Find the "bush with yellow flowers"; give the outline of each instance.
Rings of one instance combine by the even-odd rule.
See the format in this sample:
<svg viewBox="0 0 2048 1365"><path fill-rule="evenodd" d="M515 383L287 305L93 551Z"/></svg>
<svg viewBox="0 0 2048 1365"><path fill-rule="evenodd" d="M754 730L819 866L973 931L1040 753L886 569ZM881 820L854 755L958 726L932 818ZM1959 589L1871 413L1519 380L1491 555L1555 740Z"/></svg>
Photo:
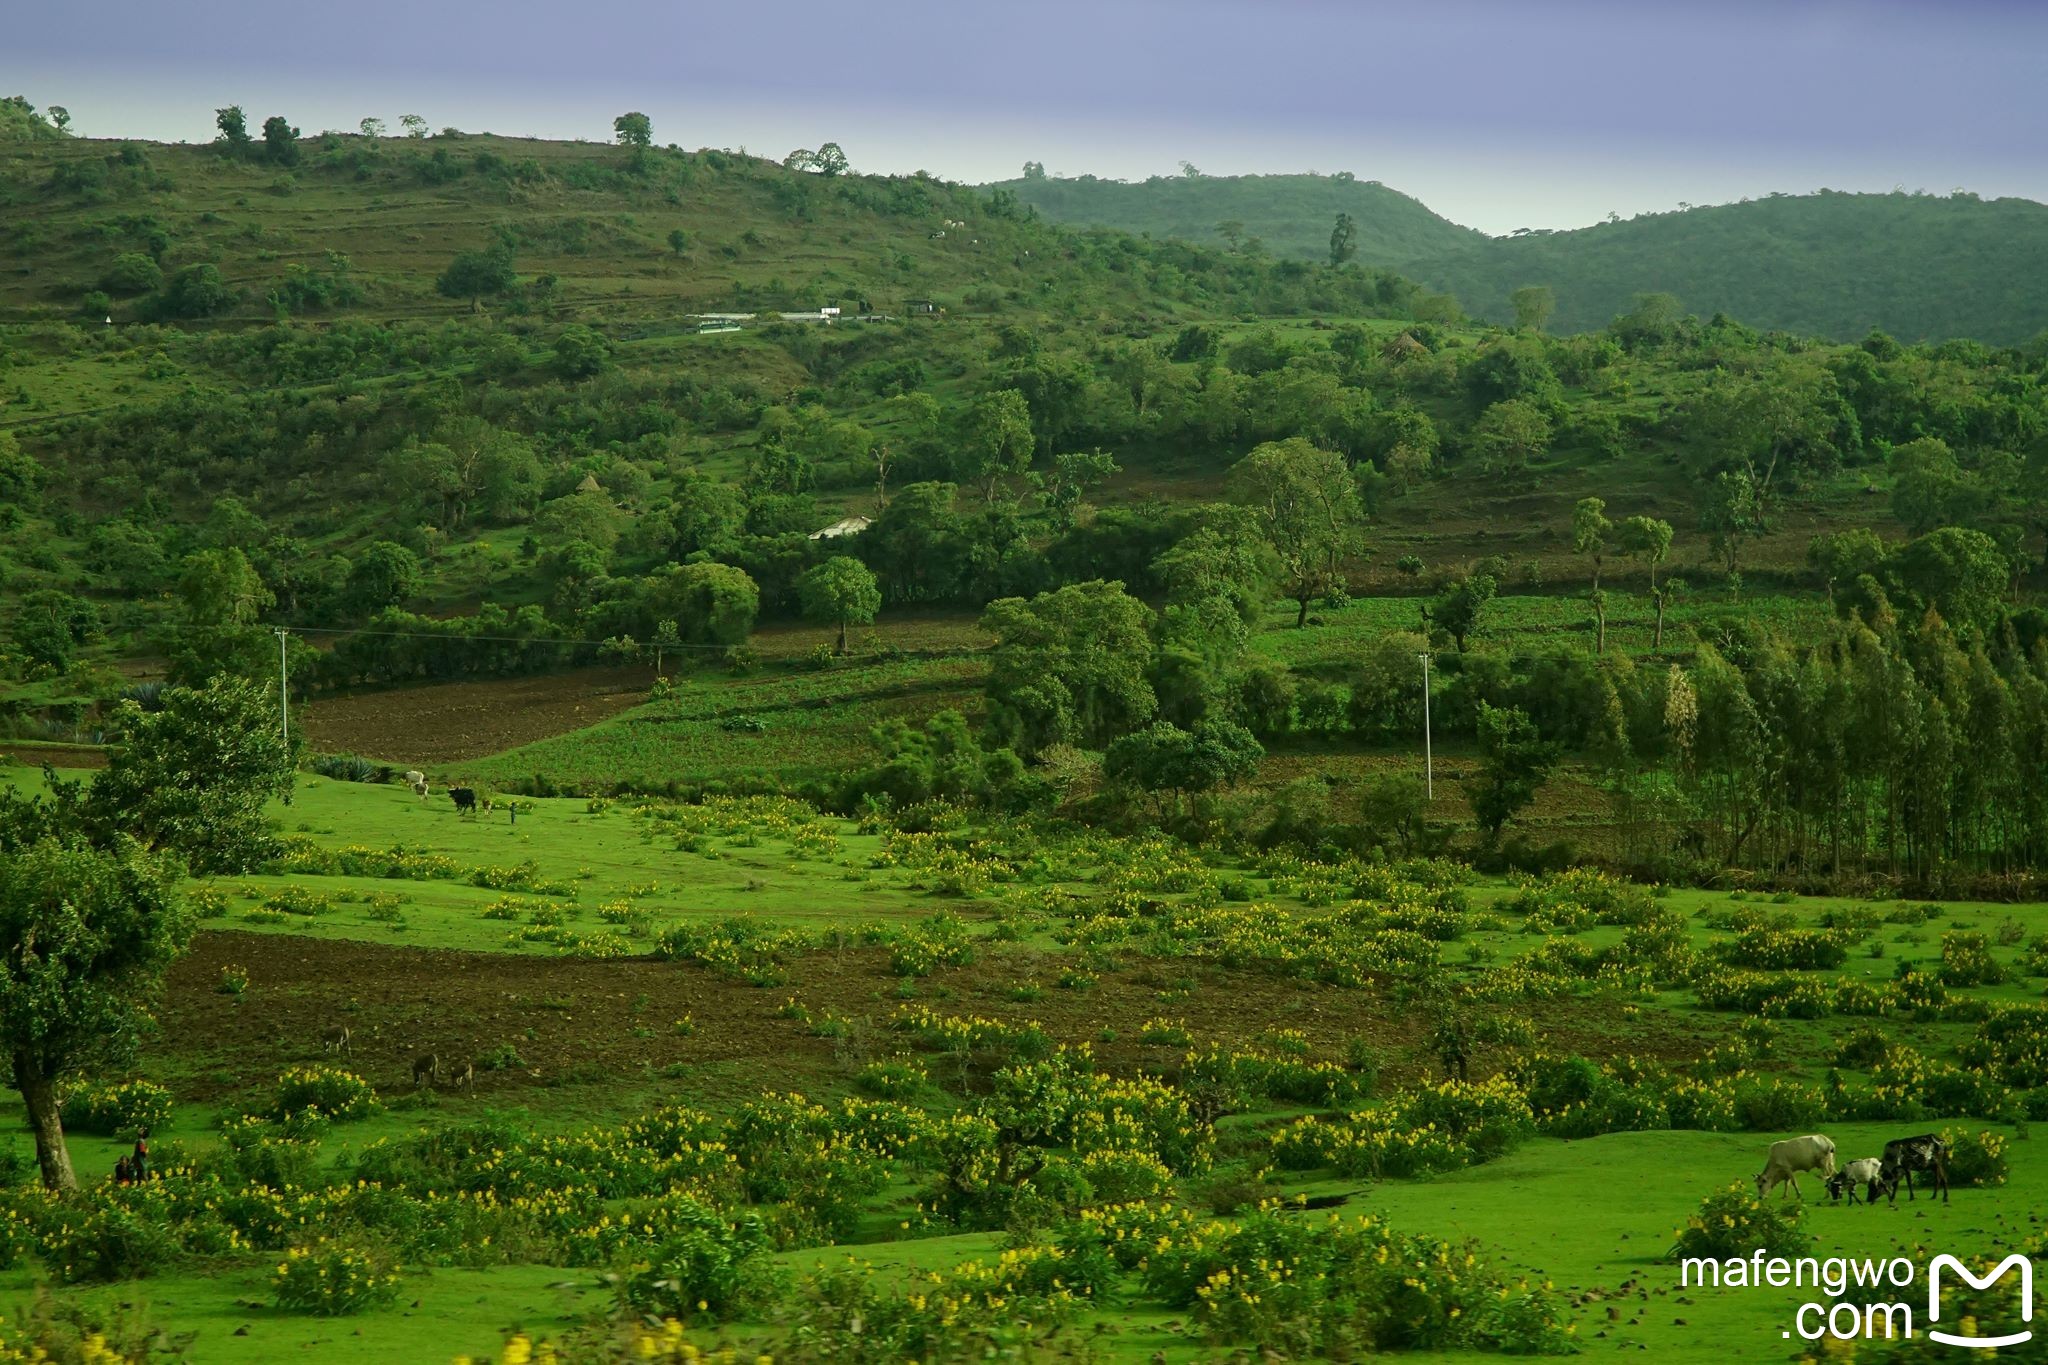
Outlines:
<svg viewBox="0 0 2048 1365"><path fill-rule="evenodd" d="M386 1306L396 1299L400 1282L398 1268L387 1254L368 1245L321 1238L311 1243L290 1248L276 1267L271 1280L274 1301L281 1309L323 1316L347 1315Z"/></svg>
<svg viewBox="0 0 2048 1365"><path fill-rule="evenodd" d="M1759 1248L1771 1256L1797 1257L1807 1252L1812 1240L1804 1221L1804 1205L1780 1199L1767 1202L1757 1197L1754 1187L1735 1183L1708 1196L1678 1232L1670 1254L1673 1259L1706 1258L1718 1260L1749 1257Z"/></svg>
<svg viewBox="0 0 2048 1365"><path fill-rule="evenodd" d="M338 1121L361 1119L375 1112L380 1107L374 1089L359 1075L339 1068L317 1065L302 1065L289 1068L280 1075L271 1111L273 1116L280 1117L311 1110Z"/></svg>

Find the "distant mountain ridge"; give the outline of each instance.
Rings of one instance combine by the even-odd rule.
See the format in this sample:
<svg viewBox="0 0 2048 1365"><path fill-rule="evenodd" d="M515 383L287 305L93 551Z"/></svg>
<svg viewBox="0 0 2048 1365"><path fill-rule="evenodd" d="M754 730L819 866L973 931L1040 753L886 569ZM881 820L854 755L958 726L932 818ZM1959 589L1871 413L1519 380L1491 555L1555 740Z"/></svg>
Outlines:
<svg viewBox="0 0 2048 1365"><path fill-rule="evenodd" d="M1525 285L1549 285L1558 303L1549 325L1560 332L1597 328L1628 308L1637 293L1665 292L1702 317L1721 311L1750 325L1847 341L1878 328L1908 342L1968 337L1994 344L2016 344L2048 331L2048 205L2025 199L1822 191L1655 214L1578 229L1494 238L1450 222L1413 197L1353 176L1157 177L1141 182L1031 177L998 183L1050 219L1224 245L1220 224L1235 223L1276 256L1324 259L1337 212L1353 215L1359 262L1392 268L1452 295L1476 318L1510 321L1509 293Z"/></svg>
<svg viewBox="0 0 2048 1365"><path fill-rule="evenodd" d="M1852 341L1877 328L1909 342L1968 337L1995 344L2017 344L2048 330L2048 205L2017 198L1984 201L1973 195L1866 194L1825 191L1651 215L1574 230L1486 240L1469 248L1399 261L1398 268L1422 282L1453 293L1474 315L1499 321L1511 318L1507 295L1523 285L1550 285L1558 300L1551 327L1568 331L1596 328L1627 308L1637 292L1667 292L1701 317L1720 311L1753 326Z"/></svg>
<svg viewBox="0 0 2048 1365"><path fill-rule="evenodd" d="M1485 242L1484 235L1443 218L1418 200L1375 181L1361 181L1348 174L1301 174L1154 177L1143 182L1030 176L991 184L986 188L1007 190L1054 222L1115 227L1128 231L1219 245L1229 244L1223 225L1239 224L1243 238L1256 238L1275 256L1327 260L1332 229L1339 212L1353 215L1356 259L1369 265L1430 256Z"/></svg>

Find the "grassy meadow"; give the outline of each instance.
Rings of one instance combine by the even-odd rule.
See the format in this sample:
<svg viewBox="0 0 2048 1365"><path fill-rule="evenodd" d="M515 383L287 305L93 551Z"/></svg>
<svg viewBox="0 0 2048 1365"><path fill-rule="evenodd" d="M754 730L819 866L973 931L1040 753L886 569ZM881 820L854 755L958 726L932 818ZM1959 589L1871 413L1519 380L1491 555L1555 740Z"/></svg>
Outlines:
<svg viewBox="0 0 2048 1365"><path fill-rule="evenodd" d="M1668 1249L1704 1197L1754 1174L1779 1104L1793 1129L1829 1132L1847 1160L1924 1127L1990 1134L2006 1143L1999 1182L1873 1209L1828 1206L1809 1176L1803 1219L1818 1257L1988 1253L2033 1239L2048 1179L2014 1110L2008 1117L1852 1119L1897 1061L1845 1051L1871 1023L1917 1067L1954 1068L1998 1011L2039 1009L2048 907L1667 891L1625 893L1583 874L1520 880L1207 854L1167 842L1007 825L919 836L815 814L792 802L531 799L473 820L398 788L300 775L290 804L272 807L288 850L270 872L191 884L201 937L174 977L138 1071L175 1097L174 1119L153 1137L160 1169L230 1150L240 1115L271 1112L278 1074L299 1065L359 1073L380 1097L376 1111L294 1140L312 1182L342 1178L375 1149L483 1123L540 1143L622 1131L665 1105L730 1116L785 1088L829 1105L853 1100L937 1122L980 1106L1032 1026L1114 1076L1156 1077L1170 1095L1203 1094L1203 1054L1263 1059L1276 1078L1224 1107L1201 1161L1149 1188L1149 1198L1238 1215L1261 1199L1340 1201L1338 1211L1268 1215L1306 1227L1363 1217L1463 1244L1490 1269L1546 1288L1562 1350L1648 1349L1660 1360L1786 1360L1797 1354L1780 1335L1804 1292L1681 1290ZM511 1330L564 1341L607 1316L617 1293L593 1268L509 1251L502 1264L440 1251L402 1258L396 1299L345 1318L310 1318L273 1304L274 1250L179 1258L139 1281L59 1289L59 1300L185 1338L195 1359L254 1362L309 1348L337 1360L493 1358ZM1473 1076L1528 1077L1528 1057L1563 1054L1725 1088L1739 1107L1724 1125L1566 1135L1555 1113L1502 1150L1407 1175L1302 1157L1300 1139L1443 1084L1443 1063L1405 978L1420 948L1385 925L1426 927L1438 984L1474 1002ZM831 1236L792 1236L763 1263L802 1278L855 1259L872 1294L995 1260L1030 1234L964 1227L932 1210L931 1159L905 1147L878 1164ZM1047 1358L1206 1361L1233 1338L1214 1306L1174 1307L1131 1272L1026 1338ZM1750 975L1785 983L1760 1009L1703 1004L1708 982L1777 941L1854 943L1833 965ZM1934 1006L1851 1004L1952 973L1955 936L1980 935L1999 982L1948 989ZM689 1341L786 1349L788 1320L757 1310L692 1318ZM480 1063L474 1090L410 1084L405 1059L421 1045ZM1570 965L1627 961L1654 921L1692 977ZM73 1150L87 1180L103 1180L126 1137L78 1135ZM45 1273L26 1259L0 1277L0 1295L25 1299ZM355 1055L329 1057L316 1040L330 1019L351 1023ZM391 855L378 876L333 869L368 850ZM950 1041L944 1019L976 1021L977 1041ZM16 765L8 783L32 790L40 776ZM1478 1358L1430 1348L1415 1359Z"/></svg>

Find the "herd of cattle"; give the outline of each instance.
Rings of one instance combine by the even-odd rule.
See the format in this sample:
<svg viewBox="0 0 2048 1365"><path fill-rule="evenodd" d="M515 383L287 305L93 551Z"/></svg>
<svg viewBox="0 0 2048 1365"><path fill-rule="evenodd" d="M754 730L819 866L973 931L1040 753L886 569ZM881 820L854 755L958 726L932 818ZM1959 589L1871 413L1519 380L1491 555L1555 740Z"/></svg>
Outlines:
<svg viewBox="0 0 2048 1365"><path fill-rule="evenodd" d="M1873 1204L1880 1193L1893 1203L1902 1180L1912 1201L1914 1197L1914 1175L1919 1175L1931 1193L1938 1190L1944 1203L1948 1201L1949 1184L1947 1174L1948 1146L1940 1136L1925 1134L1886 1142L1880 1157L1857 1159L1837 1168L1835 1143L1823 1135L1811 1135L1774 1142L1769 1149L1764 1169L1755 1177L1759 1199L1775 1188L1785 1184L1803 1201L1796 1177L1802 1173L1815 1173L1832 1201L1846 1198L1853 1205L1860 1188L1866 1204Z"/></svg>

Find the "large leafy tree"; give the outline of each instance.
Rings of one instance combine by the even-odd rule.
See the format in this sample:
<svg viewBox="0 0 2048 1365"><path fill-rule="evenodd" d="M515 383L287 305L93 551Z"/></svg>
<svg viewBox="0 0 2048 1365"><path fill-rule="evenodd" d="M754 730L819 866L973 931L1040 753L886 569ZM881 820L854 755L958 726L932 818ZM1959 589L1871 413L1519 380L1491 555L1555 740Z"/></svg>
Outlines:
<svg viewBox="0 0 2048 1365"><path fill-rule="evenodd" d="M501 245L484 250L459 253L436 281L436 290L445 297L470 300L473 312L479 309L484 298L499 296L510 292L516 282L514 259L510 250Z"/></svg>
<svg viewBox="0 0 2048 1365"><path fill-rule="evenodd" d="M1477 728L1480 754L1479 783L1472 796L1473 813L1491 841L1497 841L1503 824L1530 804L1559 757L1559 746L1542 738L1530 716L1517 707L1498 708L1480 701L1477 714Z"/></svg>
<svg viewBox="0 0 2048 1365"><path fill-rule="evenodd" d="M964 413L959 432L959 467L961 476L980 480L985 503L995 501L1004 477L1023 474L1029 467L1035 447L1030 410L1024 394L1016 389L1005 389L979 397Z"/></svg>
<svg viewBox="0 0 2048 1365"><path fill-rule="evenodd" d="M637 111L623 114L615 119L613 125L617 142L621 145L643 150L652 144L651 119L645 114Z"/></svg>
<svg viewBox="0 0 2048 1365"><path fill-rule="evenodd" d="M1176 806L1183 805L1186 796L1233 784L1255 773L1265 751L1249 731L1230 721L1205 720L1186 730L1164 721L1120 737L1109 746L1104 759L1104 777L1151 794L1162 810L1168 795Z"/></svg>
<svg viewBox="0 0 2048 1365"><path fill-rule="evenodd" d="M80 804L84 824L105 847L118 835L126 836L155 851L176 853L200 873L247 871L269 853L272 843L262 810L267 800L289 794L296 753L282 735L276 689L222 676L199 688L172 687L163 692L159 709L146 711L133 701L124 703L113 718L119 746Z"/></svg>
<svg viewBox="0 0 2048 1365"><path fill-rule="evenodd" d="M1356 483L1342 457L1298 437L1258 445L1229 472L1228 487L1233 501L1251 510L1279 562L1281 591L1298 606L1297 627L1306 626L1309 604L1343 585L1343 562L1359 548L1363 516Z"/></svg>
<svg viewBox="0 0 2048 1365"><path fill-rule="evenodd" d="M11 1083L23 1098L44 1186L55 1191L77 1187L61 1123L60 1086L73 1075L102 1073L127 1061L166 969L189 940L192 921L172 891L172 868L127 839L110 848L95 848L82 839L46 836L22 847L0 851L0 1041L11 1068Z"/></svg>
<svg viewBox="0 0 2048 1365"><path fill-rule="evenodd" d="M1157 702L1145 672L1151 655L1151 612L1118 582L1094 581L1072 585L1028 599L1008 598L991 603L982 617L981 627L998 640L987 684L992 726L1005 743L1030 758L1059 743L1101 746L1151 718Z"/></svg>
<svg viewBox="0 0 2048 1365"><path fill-rule="evenodd" d="M873 572L856 558L836 556L813 567L797 580L797 590L804 613L809 619L838 626L837 652L844 656L848 651L848 627L853 623L872 623L881 605L881 591Z"/></svg>

